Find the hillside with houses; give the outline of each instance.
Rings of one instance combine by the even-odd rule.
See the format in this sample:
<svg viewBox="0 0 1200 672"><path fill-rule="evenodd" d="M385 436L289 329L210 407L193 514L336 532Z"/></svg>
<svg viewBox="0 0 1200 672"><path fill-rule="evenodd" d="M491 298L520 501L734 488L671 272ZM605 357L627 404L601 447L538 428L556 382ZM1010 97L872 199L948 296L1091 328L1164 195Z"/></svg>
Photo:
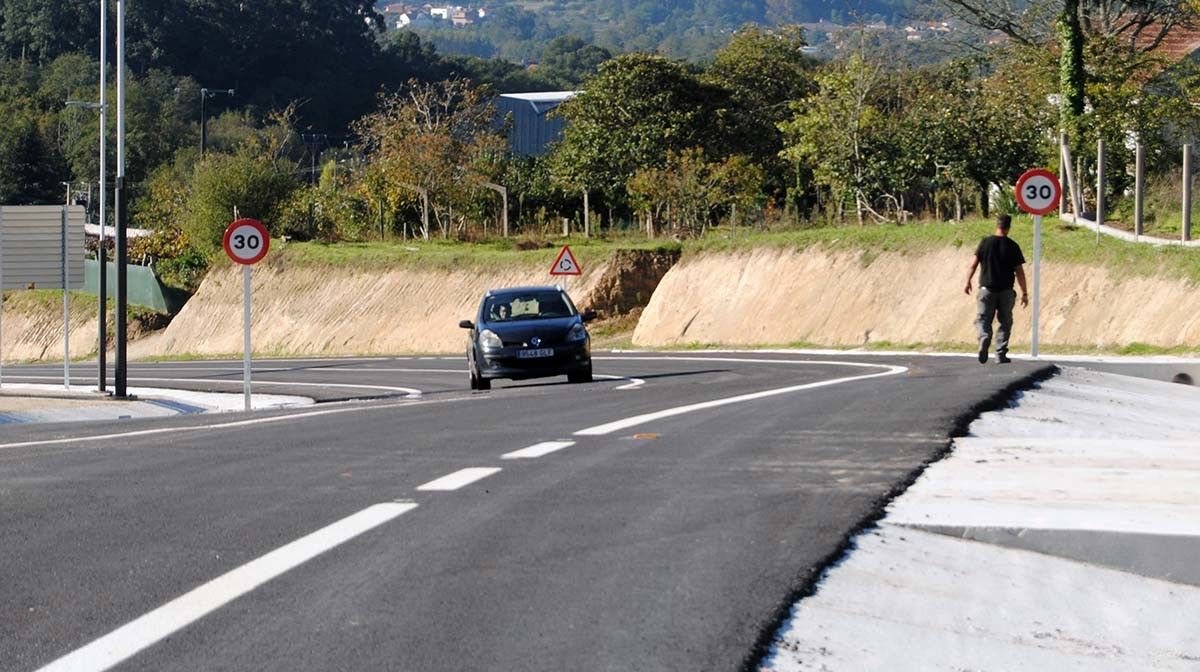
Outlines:
<svg viewBox="0 0 1200 672"><path fill-rule="evenodd" d="M964 42L965 26L949 17L942 6L933 2L785 2L770 0L730 3L713 0L696 2L635 2L612 0L561 2L515 2L508 0L494 0L481 4L445 4L390 2L376 5L390 31L414 31L446 53L523 62L536 60L541 46L558 37L575 36L612 51L653 51L680 58L703 60L715 54L742 25L753 24L763 26L804 25L809 42L818 50L834 52L845 35L866 32L872 41L892 46L915 42Z"/></svg>

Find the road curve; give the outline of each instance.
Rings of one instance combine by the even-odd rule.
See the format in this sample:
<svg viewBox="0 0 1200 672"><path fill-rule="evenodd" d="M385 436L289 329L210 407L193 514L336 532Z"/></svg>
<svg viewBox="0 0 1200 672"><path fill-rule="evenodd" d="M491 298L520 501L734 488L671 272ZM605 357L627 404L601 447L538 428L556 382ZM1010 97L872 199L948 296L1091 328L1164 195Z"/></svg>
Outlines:
<svg viewBox="0 0 1200 672"><path fill-rule="evenodd" d="M998 404L1045 369L1034 364L987 366L949 358L806 358L789 354L597 354L597 383L570 386L557 380L499 384L491 393L470 393L461 357L258 361L254 377L273 393L309 395L326 402L307 409L100 423L0 426L0 670L734 670L753 665L785 608L841 550L843 542L984 406ZM134 364L129 379L168 379L171 386L236 392L241 374L236 362ZM5 367L5 381L50 382L54 367Z"/></svg>

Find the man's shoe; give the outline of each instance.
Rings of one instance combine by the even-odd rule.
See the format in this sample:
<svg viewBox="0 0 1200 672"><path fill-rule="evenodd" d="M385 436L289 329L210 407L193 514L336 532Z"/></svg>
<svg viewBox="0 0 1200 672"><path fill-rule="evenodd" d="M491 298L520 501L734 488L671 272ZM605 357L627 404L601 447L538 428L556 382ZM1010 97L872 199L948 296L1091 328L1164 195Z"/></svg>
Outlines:
<svg viewBox="0 0 1200 672"><path fill-rule="evenodd" d="M978 352L978 361L982 364L988 362L988 349L989 345L986 341L981 343L980 348Z"/></svg>
<svg viewBox="0 0 1200 672"><path fill-rule="evenodd" d="M1011 362L1011 359L1005 354L999 354L997 357L997 364L1007 364Z"/></svg>

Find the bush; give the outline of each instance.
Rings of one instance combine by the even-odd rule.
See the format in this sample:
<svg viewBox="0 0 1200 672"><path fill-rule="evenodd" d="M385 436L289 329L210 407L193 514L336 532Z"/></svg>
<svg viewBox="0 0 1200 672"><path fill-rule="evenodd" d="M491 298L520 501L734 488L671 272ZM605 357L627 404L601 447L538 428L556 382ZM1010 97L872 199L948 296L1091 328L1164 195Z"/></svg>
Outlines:
<svg viewBox="0 0 1200 672"><path fill-rule="evenodd" d="M197 164L193 178L188 217L184 230L193 244L203 250L216 250L221 246L223 232L234 218L235 210L238 216L258 219L274 234L281 230L279 214L297 184L291 176L278 171L270 160L247 149L232 155L211 154Z"/></svg>
<svg viewBox="0 0 1200 672"><path fill-rule="evenodd" d="M279 220L281 234L300 240L319 240L324 242L359 241L376 236L378 223L377 216L364 199L333 188L317 187L307 187L296 190L280 209Z"/></svg>

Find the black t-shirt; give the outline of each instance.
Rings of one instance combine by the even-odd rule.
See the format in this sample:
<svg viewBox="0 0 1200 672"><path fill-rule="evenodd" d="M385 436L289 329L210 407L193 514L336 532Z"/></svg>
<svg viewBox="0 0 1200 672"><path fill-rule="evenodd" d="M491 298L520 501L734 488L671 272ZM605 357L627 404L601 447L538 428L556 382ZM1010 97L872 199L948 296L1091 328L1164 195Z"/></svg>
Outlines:
<svg viewBox="0 0 1200 672"><path fill-rule="evenodd" d="M1019 245L1006 236L991 235L982 239L975 253L980 263L979 285L995 291L1013 289L1016 268L1026 262Z"/></svg>

